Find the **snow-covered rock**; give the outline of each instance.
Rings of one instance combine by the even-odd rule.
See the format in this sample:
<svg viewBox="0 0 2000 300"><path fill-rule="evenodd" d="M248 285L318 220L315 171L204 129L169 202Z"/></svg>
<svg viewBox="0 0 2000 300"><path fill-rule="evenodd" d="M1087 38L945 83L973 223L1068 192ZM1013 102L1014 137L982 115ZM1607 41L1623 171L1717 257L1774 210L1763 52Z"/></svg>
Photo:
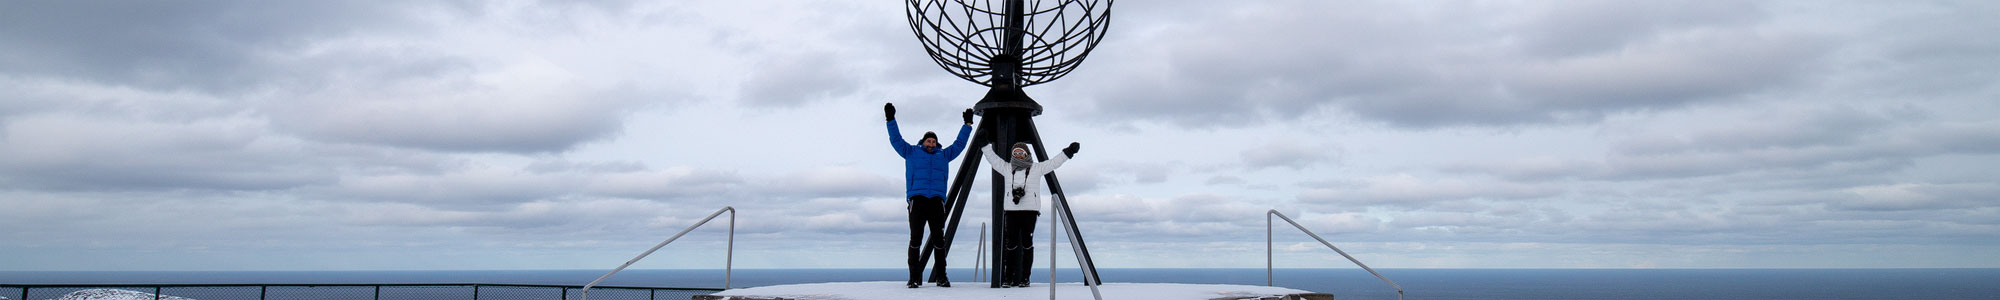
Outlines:
<svg viewBox="0 0 2000 300"><path fill-rule="evenodd" d="M154 294L135 291L114 289L87 289L73 292L56 299L57 300L152 300L156 299ZM161 295L157 299L161 300L194 300L189 298Z"/></svg>

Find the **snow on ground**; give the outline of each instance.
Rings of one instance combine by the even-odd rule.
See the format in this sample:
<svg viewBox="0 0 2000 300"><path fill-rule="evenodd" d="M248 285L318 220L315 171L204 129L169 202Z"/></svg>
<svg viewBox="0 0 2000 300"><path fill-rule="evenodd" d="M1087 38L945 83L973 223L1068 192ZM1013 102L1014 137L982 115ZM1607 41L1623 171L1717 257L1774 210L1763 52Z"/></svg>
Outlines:
<svg viewBox="0 0 2000 300"><path fill-rule="evenodd" d="M193 299L171 296L160 296L156 298L154 294L135 291L114 289L88 289L71 292L55 300L152 300L156 299L162 300L191 300Z"/></svg>
<svg viewBox="0 0 2000 300"><path fill-rule="evenodd" d="M806 300L867 300L938 299L1048 299L1050 294L1048 283L1036 283L1027 288L988 288L985 283L965 282L949 289L928 285L915 289L906 288L903 282L881 281L876 282L848 282L786 285L733 289L713 294L717 296L739 296L759 298L780 298ZM1313 293L1308 291L1278 287L1208 284L1136 283L1106 283L1098 288L1104 299L1163 300L1204 300L1224 298L1274 296ZM1061 283L1056 286L1057 297L1061 299L1093 299L1089 288L1079 283Z"/></svg>

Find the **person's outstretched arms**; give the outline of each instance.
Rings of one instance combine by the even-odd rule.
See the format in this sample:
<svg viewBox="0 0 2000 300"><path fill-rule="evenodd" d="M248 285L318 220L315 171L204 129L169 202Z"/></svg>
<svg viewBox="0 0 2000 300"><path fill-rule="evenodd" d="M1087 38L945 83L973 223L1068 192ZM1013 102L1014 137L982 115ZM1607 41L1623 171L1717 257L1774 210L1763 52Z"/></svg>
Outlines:
<svg viewBox="0 0 2000 300"><path fill-rule="evenodd" d="M897 152L899 157L907 157L909 151L911 151L912 146L901 138L899 126L894 120L894 108L892 103L885 103L885 113L888 138L893 149Z"/></svg>
<svg viewBox="0 0 2000 300"><path fill-rule="evenodd" d="M971 125L968 121L967 125L962 125L952 144L942 149L943 152L947 154L946 160L955 159L962 152L965 145L962 142L966 141L972 129ZM966 109L966 116L970 116L970 109Z"/></svg>
<svg viewBox="0 0 2000 300"><path fill-rule="evenodd" d="M984 150L982 156L987 162L987 164L994 172L1007 173L1011 171L1008 166L1007 161L997 156L993 146L991 143L987 143L982 149Z"/></svg>
<svg viewBox="0 0 2000 300"><path fill-rule="evenodd" d="M1031 169L1033 176L1042 176L1047 174L1058 168L1074 155L1080 146L1078 143L1073 142L1069 147L1062 149L1064 155L1058 156L1051 156L1048 160L1036 163Z"/></svg>

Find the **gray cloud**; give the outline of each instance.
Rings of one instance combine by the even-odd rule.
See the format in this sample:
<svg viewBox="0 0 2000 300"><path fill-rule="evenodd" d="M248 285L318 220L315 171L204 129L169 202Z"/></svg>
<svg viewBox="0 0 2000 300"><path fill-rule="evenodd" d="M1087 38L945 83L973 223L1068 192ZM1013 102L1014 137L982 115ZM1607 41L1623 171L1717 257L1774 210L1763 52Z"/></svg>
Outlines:
<svg viewBox="0 0 2000 300"><path fill-rule="evenodd" d="M0 21L0 50L0 64L9 65L9 73L41 75L134 86L145 89L185 89L236 94L297 74L283 61L284 55L320 41L374 31L401 28L417 28L412 20L417 7L401 7L368 2L275 3L256 1L206 1L159 3L29 2L8 4L5 21Z"/></svg>
<svg viewBox="0 0 2000 300"><path fill-rule="evenodd" d="M1558 30L1549 27L1608 22L1589 8L1531 7L1499 12L1473 7L1439 7L1425 14L1383 18L1368 12L1404 9L1393 3L1340 3L1305 2L1236 8L1226 17L1199 24L1138 24L1150 33L1117 41L1143 47L1100 59L1131 74L1096 84L1093 114L1102 116L1100 122L1157 121L1195 128L1232 127L1334 111L1404 127L1529 124L1599 120L1604 114L1676 107L1740 97L1794 84L1824 54L1819 39L1807 34L1755 29L1763 24L1754 8L1696 4L1659 4L1674 9L1619 9L1611 15L1635 15L1631 24L1602 29L1609 32ZM1541 16L1546 24L1504 24L1513 14ZM1495 27L1465 27L1467 20L1503 23ZM1528 45L1514 40L1517 32L1528 32ZM1685 15L1718 15L1713 18L1679 18Z"/></svg>
<svg viewBox="0 0 2000 300"><path fill-rule="evenodd" d="M1338 153L1338 148L1308 146L1291 139L1277 139L1269 143L1243 150L1240 155L1245 166L1251 170L1275 167L1282 167L1296 169L1300 169L1334 159L1332 153Z"/></svg>
<svg viewBox="0 0 2000 300"><path fill-rule="evenodd" d="M769 182L778 190L783 190L802 197L853 197L901 195L904 183L897 179L886 178L859 169L846 167L819 167L803 170L798 173L784 176Z"/></svg>
<svg viewBox="0 0 2000 300"><path fill-rule="evenodd" d="M0 65L25 86L67 84L170 94L193 94L218 98L222 107L249 108L251 116L269 118L277 130L316 140L339 143L366 143L434 150L530 152L559 151L618 133L625 112L657 99L678 96L652 88L639 88L617 82L582 84L580 78L526 78L524 73L549 71L547 62L527 61L496 62L474 53L441 49L427 43L463 36L440 37L448 27L480 27L482 20L528 18L507 11L440 3L414 5L354 2L284 4L249 1L210 1L193 3L117 4L88 2L16 3L0 33ZM177 114L204 107L156 107L147 114ZM70 90L45 95L50 98L87 97ZM573 14L602 14L598 11L538 7ZM1 116L15 109L0 106Z"/></svg>
<svg viewBox="0 0 2000 300"><path fill-rule="evenodd" d="M1482 210L1488 207L1475 204L1470 208L1454 209L1450 206L1464 206L1475 200L1500 201L1554 197L1562 194L1566 191L1558 185L1483 181L1449 177L1435 178L1423 178L1407 174L1400 174L1359 179L1354 181L1317 184L1298 193L1296 198L1303 204L1332 208L1337 211L1358 211L1370 206L1387 206L1405 209L1440 209L1453 211Z"/></svg>
<svg viewBox="0 0 2000 300"><path fill-rule="evenodd" d="M2000 195L2000 184L1986 183L1958 183L1956 184L1902 184L1854 187L1847 190L1854 197L1836 198L1836 202L1828 204L1833 208L1847 210L1880 211L1933 210L2000 206L2000 203L1993 203L1995 195Z"/></svg>
<svg viewBox="0 0 2000 300"><path fill-rule="evenodd" d="M851 73L857 69L844 66L851 63L838 60L839 56L824 52L782 56L785 58L758 62L750 78L746 79L740 90L745 104L760 106L783 107L795 107L805 103L849 96L859 91L862 87L861 77Z"/></svg>

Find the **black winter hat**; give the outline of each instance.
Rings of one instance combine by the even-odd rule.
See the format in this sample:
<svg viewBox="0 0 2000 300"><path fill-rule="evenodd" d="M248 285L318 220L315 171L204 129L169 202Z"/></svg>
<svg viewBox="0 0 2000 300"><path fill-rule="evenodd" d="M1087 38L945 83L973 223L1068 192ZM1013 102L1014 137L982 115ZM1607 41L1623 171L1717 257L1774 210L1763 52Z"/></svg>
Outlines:
<svg viewBox="0 0 2000 300"><path fill-rule="evenodd" d="M937 139L937 135L933 132L928 131L924 134L923 138L928 139Z"/></svg>

